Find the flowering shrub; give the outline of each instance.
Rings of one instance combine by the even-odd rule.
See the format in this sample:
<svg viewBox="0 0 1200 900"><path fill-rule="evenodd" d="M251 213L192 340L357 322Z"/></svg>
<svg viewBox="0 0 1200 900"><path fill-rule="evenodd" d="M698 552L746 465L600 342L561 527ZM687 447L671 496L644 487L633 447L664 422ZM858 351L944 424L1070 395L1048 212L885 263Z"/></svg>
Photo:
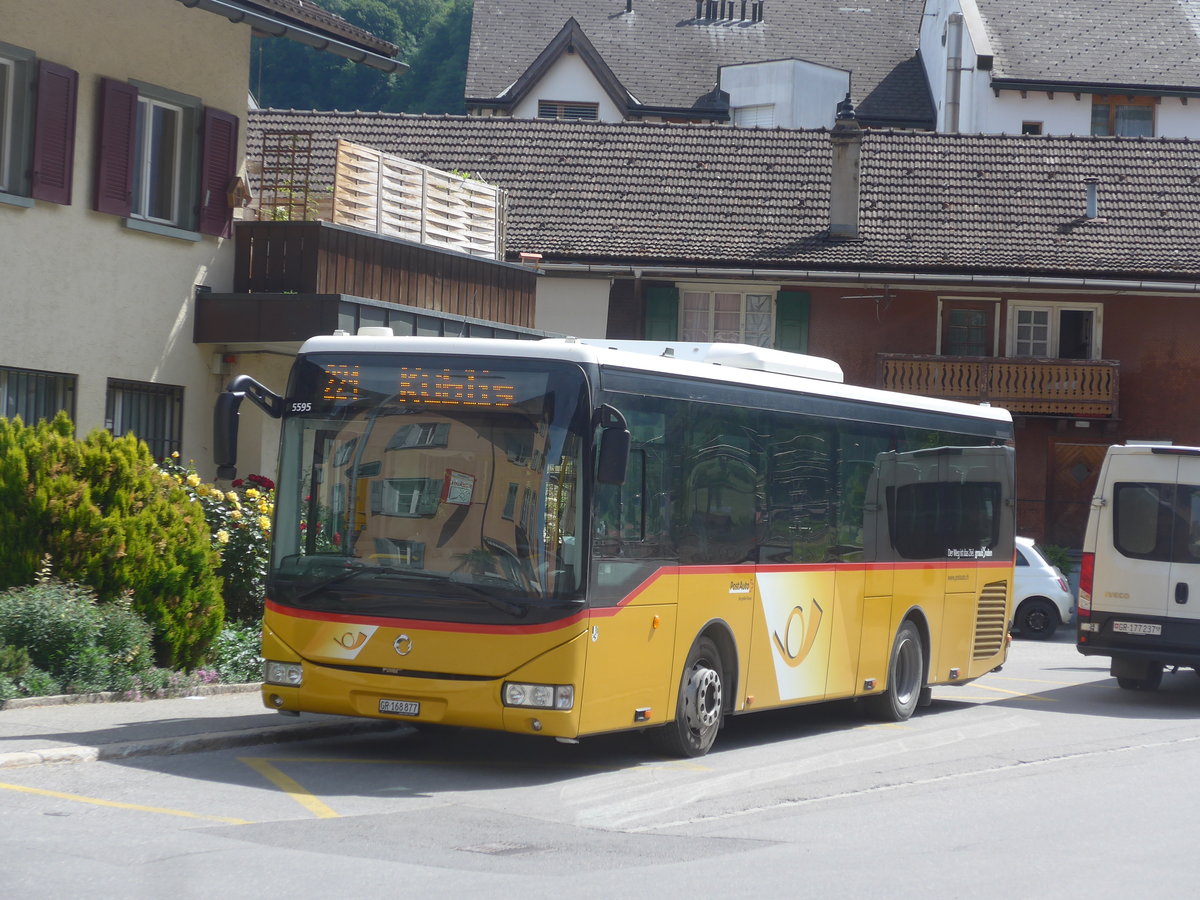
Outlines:
<svg viewBox="0 0 1200 900"><path fill-rule="evenodd" d="M213 546L221 555L220 573L224 580L223 591L227 621L254 623L261 619L271 541L271 517L273 513L275 484L269 478L252 474L232 482L229 492L203 482L192 466L181 466L177 452L159 465L200 504L212 535Z"/></svg>

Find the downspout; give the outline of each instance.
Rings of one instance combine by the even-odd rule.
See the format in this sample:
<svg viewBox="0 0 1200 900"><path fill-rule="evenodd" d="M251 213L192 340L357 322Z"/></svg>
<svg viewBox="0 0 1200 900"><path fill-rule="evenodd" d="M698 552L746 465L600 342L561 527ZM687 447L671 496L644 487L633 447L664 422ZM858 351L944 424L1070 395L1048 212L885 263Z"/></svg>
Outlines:
<svg viewBox="0 0 1200 900"><path fill-rule="evenodd" d="M957 134L960 130L961 82L963 68L962 61L963 17L960 13L954 13L949 16L947 24L947 53L944 116L943 131Z"/></svg>

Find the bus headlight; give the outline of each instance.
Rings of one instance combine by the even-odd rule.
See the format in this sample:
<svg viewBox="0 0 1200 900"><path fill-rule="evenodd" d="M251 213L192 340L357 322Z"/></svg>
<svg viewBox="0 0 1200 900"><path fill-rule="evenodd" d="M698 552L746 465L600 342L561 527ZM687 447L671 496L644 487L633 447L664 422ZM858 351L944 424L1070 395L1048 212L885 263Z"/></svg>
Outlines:
<svg viewBox="0 0 1200 900"><path fill-rule="evenodd" d="M266 660L264 664L264 679L266 683L297 687L302 684L303 676L303 669L300 663L290 663L270 660Z"/></svg>
<svg viewBox="0 0 1200 900"><path fill-rule="evenodd" d="M574 691L573 685L555 685L506 682L503 687L502 697L505 706L563 710L569 710L573 707Z"/></svg>

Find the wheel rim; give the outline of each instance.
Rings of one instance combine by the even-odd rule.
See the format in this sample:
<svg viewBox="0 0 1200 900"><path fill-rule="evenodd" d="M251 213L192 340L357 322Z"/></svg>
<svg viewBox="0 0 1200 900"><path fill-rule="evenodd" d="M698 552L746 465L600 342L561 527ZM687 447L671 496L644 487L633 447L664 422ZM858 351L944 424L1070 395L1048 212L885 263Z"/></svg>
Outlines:
<svg viewBox="0 0 1200 900"><path fill-rule="evenodd" d="M701 661L693 670L689 679L685 703L685 714L688 727L694 732L699 733L712 727L718 722L721 710L723 689L720 674Z"/></svg>
<svg viewBox="0 0 1200 900"><path fill-rule="evenodd" d="M1039 605L1029 610L1024 617L1024 630L1032 632L1040 632L1045 630L1048 626L1049 618L1047 611Z"/></svg>
<svg viewBox="0 0 1200 900"><path fill-rule="evenodd" d="M893 691L895 699L900 705L907 705L920 688L921 679L919 647L911 637L906 636L897 648L896 655L896 666L893 675Z"/></svg>

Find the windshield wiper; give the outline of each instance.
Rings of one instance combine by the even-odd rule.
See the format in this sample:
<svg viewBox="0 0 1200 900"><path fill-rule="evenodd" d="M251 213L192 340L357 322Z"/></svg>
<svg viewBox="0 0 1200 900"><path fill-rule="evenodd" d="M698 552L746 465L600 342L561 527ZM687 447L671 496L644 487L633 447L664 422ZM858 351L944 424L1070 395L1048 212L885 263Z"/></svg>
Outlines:
<svg viewBox="0 0 1200 900"><path fill-rule="evenodd" d="M416 570L407 570L386 566L364 564L362 565L348 565L345 569L319 583L293 595L291 599L292 603L298 603L337 584L362 575L388 575L400 579L419 580L450 584L461 588L473 598L482 600L497 609L518 618L525 616L528 610L519 604L496 597L468 583L452 579L447 576Z"/></svg>

